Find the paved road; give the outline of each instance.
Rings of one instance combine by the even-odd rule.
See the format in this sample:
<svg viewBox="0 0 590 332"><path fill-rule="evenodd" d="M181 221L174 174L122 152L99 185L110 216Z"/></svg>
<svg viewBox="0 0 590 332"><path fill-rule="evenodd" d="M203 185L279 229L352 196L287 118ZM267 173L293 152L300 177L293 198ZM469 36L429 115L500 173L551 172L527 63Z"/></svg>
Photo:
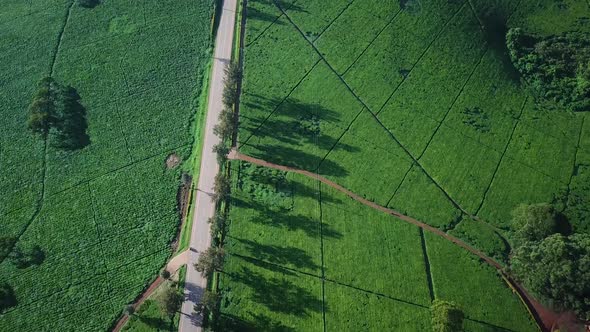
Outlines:
<svg viewBox="0 0 590 332"><path fill-rule="evenodd" d="M231 59L235 22L235 15L237 0L224 0L223 8L215 42L214 60L211 75L207 117L206 121L199 179L194 205L195 210L192 227L186 279L185 290L186 299L181 308L182 315L180 321L179 332L186 332L201 331L202 317L194 312L194 306L200 299L206 286L207 280L201 277L200 273L193 268L193 264L197 262L198 255L209 247L211 242L210 228L207 220L214 215L215 205L209 194L213 191L214 179L219 170L216 154L212 152L213 146L219 143L219 138L214 135L213 130L223 106L222 97L225 75L224 70Z"/></svg>

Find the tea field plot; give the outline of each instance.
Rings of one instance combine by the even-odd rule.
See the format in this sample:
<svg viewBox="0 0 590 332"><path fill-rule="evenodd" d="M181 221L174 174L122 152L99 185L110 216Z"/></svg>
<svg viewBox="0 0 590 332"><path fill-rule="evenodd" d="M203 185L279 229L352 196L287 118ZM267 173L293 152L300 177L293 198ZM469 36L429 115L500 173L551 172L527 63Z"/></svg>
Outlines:
<svg viewBox="0 0 590 332"><path fill-rule="evenodd" d="M3 118L0 134L0 235L9 239L11 246L1 254L0 281L13 287L18 304L0 315L0 331L107 330L126 304L133 300L156 274L170 254L170 244L179 222L176 198L182 166L171 169L165 167L166 157L173 152L185 161L191 152L203 72L208 61L211 44L210 29L213 5L209 0L189 1L149 0L140 2L104 0L93 7L83 7L75 0L28 1L3 1L0 17L0 101ZM47 141L33 136L27 128L27 108L33 97L39 80L50 75L62 85L72 86L78 93L84 110L90 144L80 149L70 151L55 147L55 137L49 134ZM25 267L16 267L6 255L11 252L32 250L36 245L43 251L43 259Z"/></svg>
<svg viewBox="0 0 590 332"><path fill-rule="evenodd" d="M470 330L501 330L534 331L535 327L518 298L503 282L494 270L442 238L425 234L417 227L365 206L333 189L301 175L267 169L241 162L233 162L233 194L225 245L227 256L220 281L220 289L223 295L219 320L220 328L225 331L292 330L320 331L393 329L407 331L422 331L430 329L429 305L434 298L450 299L468 307L466 327L476 326ZM480 286L479 282L487 288L481 297L467 295L481 293L471 288ZM468 291L450 280L461 280L470 283ZM494 300L508 306L496 306Z"/></svg>
<svg viewBox="0 0 590 332"><path fill-rule="evenodd" d="M434 1L282 1L250 0L247 9L244 57L244 77L240 108L239 147L244 154L317 173L378 204L392 208L458 237L505 264L509 247L510 212L517 204L560 201L576 229L587 229L586 219L590 188L584 184L588 176L588 124L583 115L542 109L521 83L506 52L499 30L489 29L495 18L502 18L508 27L520 27L539 34L556 34L573 28L585 32L588 27L580 17L588 16L590 9L583 1L510 1L506 0ZM390 260L398 266L398 258L376 253L369 259L356 252L356 246L362 246L368 254L375 242L403 243L401 251L411 259L404 282L419 283L417 267L427 255L432 267L432 296L452 299L468 307L466 329L475 331L501 329L532 330L530 318L493 271L477 262L460 262L446 273L442 267L453 261L432 251L438 240L423 238L427 251L419 261L409 232L381 230L378 216L367 217L363 225L373 230L351 228L355 217L345 198L327 204L321 196L320 226L339 227L340 238L322 239L321 265L314 261L314 271L285 266L307 275L324 275L323 306L327 329L348 328L367 329L367 325L350 325L354 318L342 323L343 304L363 297L362 305L387 307L385 298L396 298L427 307L430 292L410 294L369 271L375 266L386 272ZM469 302L456 288L464 282L481 283L481 302ZM330 247L349 253L358 263L345 264L331 256ZM424 315L421 309L401 309L400 304L390 304L401 312ZM231 304L226 314L239 318L238 306ZM286 321L265 311L273 325ZM232 303L237 303L241 293L231 290ZM301 322L288 321L288 327L308 326ZM244 226L232 225L232 232L243 232ZM467 273L450 278L455 268ZM375 297L360 295L367 290L376 293ZM237 264L232 255L230 269ZM262 312L251 312L251 320ZM502 307L497 313L489 306ZM375 317L387 316L374 311Z"/></svg>

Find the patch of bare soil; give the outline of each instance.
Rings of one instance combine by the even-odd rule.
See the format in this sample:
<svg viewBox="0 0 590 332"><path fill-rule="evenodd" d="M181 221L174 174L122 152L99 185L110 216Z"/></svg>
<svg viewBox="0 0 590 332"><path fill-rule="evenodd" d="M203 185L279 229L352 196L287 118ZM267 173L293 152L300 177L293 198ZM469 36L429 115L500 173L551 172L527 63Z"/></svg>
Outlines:
<svg viewBox="0 0 590 332"><path fill-rule="evenodd" d="M181 158L175 153L171 153L173 154L168 155L165 162L167 169L173 169L177 167L181 162Z"/></svg>

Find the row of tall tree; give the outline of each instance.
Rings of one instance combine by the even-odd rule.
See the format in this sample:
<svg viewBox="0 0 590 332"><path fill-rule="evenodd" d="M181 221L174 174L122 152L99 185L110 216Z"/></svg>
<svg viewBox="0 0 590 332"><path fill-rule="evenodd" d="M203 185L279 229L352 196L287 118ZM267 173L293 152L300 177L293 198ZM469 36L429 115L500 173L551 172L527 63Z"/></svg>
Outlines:
<svg viewBox="0 0 590 332"><path fill-rule="evenodd" d="M193 267L206 278L210 279L214 273L222 271L225 255L222 245L224 231L227 219L227 209L223 208L223 203L227 203L230 197L231 183L225 172L220 171L215 178L212 198L217 202L217 210L215 214L209 221L213 238L213 245L200 255L198 260ZM227 156L230 151L237 128L237 120L235 114L235 110L238 100L238 88L241 77L241 71L238 63L232 63L226 68L223 94L222 99L224 107L219 116L218 123L213 129L215 134L220 138L221 142L212 149L217 155L218 163L223 167L227 161ZM201 314L208 312L214 313L215 317L219 309L221 295L218 291L205 290L200 303L195 306L194 310Z"/></svg>

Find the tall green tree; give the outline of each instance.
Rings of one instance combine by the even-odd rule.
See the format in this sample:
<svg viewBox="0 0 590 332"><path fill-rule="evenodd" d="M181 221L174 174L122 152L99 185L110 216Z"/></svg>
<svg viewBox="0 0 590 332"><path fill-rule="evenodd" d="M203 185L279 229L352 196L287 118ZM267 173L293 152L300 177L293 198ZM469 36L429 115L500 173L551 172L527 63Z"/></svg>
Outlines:
<svg viewBox="0 0 590 332"><path fill-rule="evenodd" d="M201 299L201 302L196 305L194 309L197 313L202 314L206 311L208 311L215 314L219 308L219 304L221 300L221 294L216 292L208 291L210 290L205 290Z"/></svg>
<svg viewBox="0 0 590 332"><path fill-rule="evenodd" d="M200 254L198 261L194 264L194 268L204 276L209 277L214 271L218 271L222 270L225 253L223 248L215 247L210 247L204 252Z"/></svg>
<svg viewBox="0 0 590 332"><path fill-rule="evenodd" d="M511 268L515 276L523 282L525 286L547 304L559 310L572 310L583 320L590 321L590 234L575 234L567 237L557 233L537 242L528 242L515 250L511 259Z"/></svg>
<svg viewBox="0 0 590 332"><path fill-rule="evenodd" d="M515 208L512 213L512 227L515 233L515 236L520 243L528 241L537 241L541 240L557 231L559 213L555 209L552 205L543 203L542 204L520 205Z"/></svg>
<svg viewBox="0 0 590 332"><path fill-rule="evenodd" d="M213 198L218 201L220 201L228 198L229 197L231 188L230 181L225 175L220 172L215 178L213 191L214 190Z"/></svg>
<svg viewBox="0 0 590 332"><path fill-rule="evenodd" d="M239 64L236 62L232 62L226 67L225 72L226 76L225 81L227 85L237 86L238 82L241 80L242 74Z"/></svg>
<svg viewBox="0 0 590 332"><path fill-rule="evenodd" d="M163 312L169 316L172 317L179 311L183 301L184 297L176 288L172 287L168 287L160 299L160 305Z"/></svg>
<svg viewBox="0 0 590 332"><path fill-rule="evenodd" d="M89 137L86 132L88 127L86 117L86 111L80 102L80 97L73 87L63 86L50 77L46 77L38 83L38 90L34 96L29 108L29 116L27 122L28 127L34 134L38 134L45 140L50 133L55 137L52 141L56 147L73 150L84 147L90 143Z"/></svg>
<svg viewBox="0 0 590 332"><path fill-rule="evenodd" d="M54 125L56 121L55 113L57 108L57 95L60 88L56 81L50 77L46 77L38 82L37 87L38 88L29 107L29 115L27 123L28 127L33 133L38 134L44 138L47 136L52 125Z"/></svg>

